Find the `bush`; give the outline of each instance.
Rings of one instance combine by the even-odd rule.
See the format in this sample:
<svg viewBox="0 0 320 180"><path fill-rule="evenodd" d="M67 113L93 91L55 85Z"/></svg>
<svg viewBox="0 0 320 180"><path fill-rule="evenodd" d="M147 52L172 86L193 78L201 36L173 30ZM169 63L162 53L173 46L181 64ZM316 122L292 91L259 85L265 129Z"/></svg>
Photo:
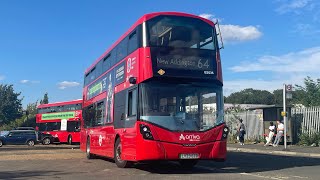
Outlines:
<svg viewBox="0 0 320 180"><path fill-rule="evenodd" d="M318 133L307 134L309 133L303 133L299 135L299 145L310 146L314 144L317 146L319 146L320 142L320 132L316 132Z"/></svg>

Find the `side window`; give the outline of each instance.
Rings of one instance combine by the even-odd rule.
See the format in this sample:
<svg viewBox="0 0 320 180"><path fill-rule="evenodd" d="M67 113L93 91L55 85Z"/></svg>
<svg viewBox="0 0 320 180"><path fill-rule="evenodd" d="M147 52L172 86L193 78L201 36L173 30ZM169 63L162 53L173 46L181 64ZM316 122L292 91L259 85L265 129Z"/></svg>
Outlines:
<svg viewBox="0 0 320 180"><path fill-rule="evenodd" d="M70 132L75 132L79 131L80 126L78 121L68 121L67 124L67 131Z"/></svg>
<svg viewBox="0 0 320 180"><path fill-rule="evenodd" d="M95 124L95 126L100 126L104 124L103 121L104 121L104 117L105 111L104 113L105 107L105 105L103 101L98 103L97 104L96 116L95 121L96 119Z"/></svg>
<svg viewBox="0 0 320 180"><path fill-rule="evenodd" d="M96 67L94 67L90 72L89 76L89 80L88 84L95 80L96 76Z"/></svg>
<svg viewBox="0 0 320 180"><path fill-rule="evenodd" d="M64 111L64 106L57 106L56 108L56 112L60 112Z"/></svg>
<svg viewBox="0 0 320 180"><path fill-rule="evenodd" d="M125 108L126 96L126 92L124 89L123 91L116 93L114 97L114 126L115 128L119 128L124 127L124 121L126 117L125 116Z"/></svg>
<svg viewBox="0 0 320 180"><path fill-rule="evenodd" d="M82 109L82 105L80 104L74 104L76 105L72 105L76 108L73 110L81 110Z"/></svg>
<svg viewBox="0 0 320 180"><path fill-rule="evenodd" d="M84 113L84 117L85 127L92 127L93 125L93 124L95 117L95 107L96 106L92 105L90 106L86 108L85 107Z"/></svg>
<svg viewBox="0 0 320 180"><path fill-rule="evenodd" d="M133 89L132 91L129 91L128 96L128 104L127 108L128 107L127 111L128 117L132 116L136 116L137 114L137 89Z"/></svg>
<svg viewBox="0 0 320 180"><path fill-rule="evenodd" d="M128 53L132 53L134 51L138 48L138 41L137 32L135 29L134 32L132 32L129 36L128 49Z"/></svg>
<svg viewBox="0 0 320 180"><path fill-rule="evenodd" d="M86 74L85 77L85 83L84 81L85 86L89 84L90 82L90 72Z"/></svg>
<svg viewBox="0 0 320 180"><path fill-rule="evenodd" d="M111 59L111 53L109 53L103 60L102 66L103 68L103 72L104 72L110 69L111 65L111 61L112 57Z"/></svg>
<svg viewBox="0 0 320 180"><path fill-rule="evenodd" d="M116 51L116 62L119 62L120 61L127 56L127 38L126 38L120 42L117 46Z"/></svg>
<svg viewBox="0 0 320 180"><path fill-rule="evenodd" d="M96 71L95 69L96 73L96 77L99 77L102 73L103 71L102 70L103 60L100 60L96 66Z"/></svg>

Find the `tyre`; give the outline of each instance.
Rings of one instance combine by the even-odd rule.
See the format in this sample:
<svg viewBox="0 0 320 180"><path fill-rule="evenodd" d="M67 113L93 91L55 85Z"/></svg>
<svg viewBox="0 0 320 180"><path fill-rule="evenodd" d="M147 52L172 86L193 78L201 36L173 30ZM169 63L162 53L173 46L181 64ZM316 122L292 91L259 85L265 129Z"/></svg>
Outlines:
<svg viewBox="0 0 320 180"><path fill-rule="evenodd" d="M72 145L72 136L70 134L68 137L68 144L71 145Z"/></svg>
<svg viewBox="0 0 320 180"><path fill-rule="evenodd" d="M180 160L179 162L180 166L184 169L192 169L198 162L198 160Z"/></svg>
<svg viewBox="0 0 320 180"><path fill-rule="evenodd" d="M87 159L94 159L95 156L94 155L90 153L91 148L90 147L90 139L88 136L86 146L86 155Z"/></svg>
<svg viewBox="0 0 320 180"><path fill-rule="evenodd" d="M0 139L0 147L2 147L3 143Z"/></svg>
<svg viewBox="0 0 320 180"><path fill-rule="evenodd" d="M122 147L121 142L119 137L116 141L114 151L114 158L116 165L120 168L127 168L131 166L132 166L132 162L131 162L124 160L121 159Z"/></svg>
<svg viewBox="0 0 320 180"><path fill-rule="evenodd" d="M35 145L35 141L33 140L28 140L27 143L28 146L34 146Z"/></svg>
<svg viewBox="0 0 320 180"><path fill-rule="evenodd" d="M49 145L51 143L50 138L45 138L42 140L42 144L45 145Z"/></svg>

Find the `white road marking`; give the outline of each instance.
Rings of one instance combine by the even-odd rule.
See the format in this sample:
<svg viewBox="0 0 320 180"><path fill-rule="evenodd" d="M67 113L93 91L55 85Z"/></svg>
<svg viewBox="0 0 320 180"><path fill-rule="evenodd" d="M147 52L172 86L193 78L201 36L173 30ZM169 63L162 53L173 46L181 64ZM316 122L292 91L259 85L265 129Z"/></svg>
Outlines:
<svg viewBox="0 0 320 180"><path fill-rule="evenodd" d="M245 173L241 173L239 174L249 176L262 178L267 179L282 180L282 178L271 177L269 176L265 176L254 174Z"/></svg>
<svg viewBox="0 0 320 180"><path fill-rule="evenodd" d="M308 179L308 177L297 176L293 176L291 177L302 179Z"/></svg>

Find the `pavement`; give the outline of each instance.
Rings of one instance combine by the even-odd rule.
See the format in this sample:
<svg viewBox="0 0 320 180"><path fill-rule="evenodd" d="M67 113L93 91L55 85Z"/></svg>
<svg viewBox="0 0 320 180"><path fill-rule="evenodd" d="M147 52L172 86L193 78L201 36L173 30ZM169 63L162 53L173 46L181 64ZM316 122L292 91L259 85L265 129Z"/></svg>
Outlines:
<svg viewBox="0 0 320 180"><path fill-rule="evenodd" d="M238 152L249 153L266 154L279 155L286 156L307 157L316 158L320 158L320 147L302 146L292 145L288 145L286 150L283 145L279 145L278 147L269 146L265 146L262 144L246 144L243 146L236 144L229 143L227 149L230 152Z"/></svg>
<svg viewBox="0 0 320 180"><path fill-rule="evenodd" d="M85 154L78 149L56 147L51 150L42 147L28 148L24 148L24 146L12 146L4 151L0 151L0 179L12 180L21 179L74 179L78 180L99 179L115 179L124 180L128 179L177 180L184 180L211 179L228 180L232 179L239 180L289 180L299 180L303 179L314 180L318 180L319 176L320 162L318 158L311 158L287 156L280 156L272 154L265 154L241 152L228 152L228 156L227 161L223 162L205 161L201 161L192 169L183 169L175 162L158 162L140 163L136 164L131 168L124 169L118 168L112 160L98 157L87 161ZM24 152L24 156L22 156L21 152Z"/></svg>

